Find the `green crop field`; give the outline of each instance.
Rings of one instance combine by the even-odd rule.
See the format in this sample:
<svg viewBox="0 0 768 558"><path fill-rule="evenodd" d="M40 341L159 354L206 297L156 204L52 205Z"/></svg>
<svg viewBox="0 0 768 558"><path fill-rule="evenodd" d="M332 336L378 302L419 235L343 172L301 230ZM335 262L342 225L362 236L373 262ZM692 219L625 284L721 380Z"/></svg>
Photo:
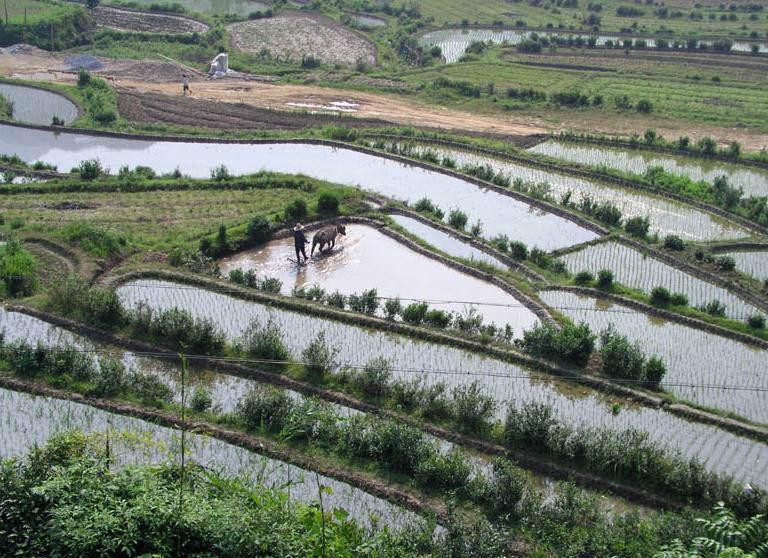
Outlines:
<svg viewBox="0 0 768 558"><path fill-rule="evenodd" d="M7 17L7 22L11 24L26 24L33 25L47 21L55 21L82 8L76 5L60 2L53 0L3 0L3 4L0 7L0 16L5 22Z"/></svg>

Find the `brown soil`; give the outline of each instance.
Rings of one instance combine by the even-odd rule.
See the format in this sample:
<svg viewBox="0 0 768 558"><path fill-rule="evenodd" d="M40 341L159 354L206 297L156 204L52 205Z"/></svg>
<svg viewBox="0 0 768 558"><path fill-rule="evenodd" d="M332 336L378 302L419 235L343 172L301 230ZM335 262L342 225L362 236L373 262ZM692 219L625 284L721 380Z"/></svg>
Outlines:
<svg viewBox="0 0 768 558"><path fill-rule="evenodd" d="M186 17L154 13L128 9L100 6L93 11L98 25L115 29L136 32L143 32L177 34L191 33L195 32L202 33L206 32L209 28L208 24Z"/></svg>
<svg viewBox="0 0 768 558"><path fill-rule="evenodd" d="M218 129L255 129L296 130L332 124L371 127L389 125L386 121L364 118L352 119L331 114L313 114L288 111L276 111L239 103L222 103L196 98L163 95L152 93L143 94L132 91L119 90L118 105L120 114L124 117L132 120L148 122L160 122L179 125L199 126Z"/></svg>
<svg viewBox="0 0 768 558"><path fill-rule="evenodd" d="M724 128L700 123L694 124L651 116L634 116L630 118L606 120L603 116L575 113L564 120L560 117L547 122L547 114L536 117L509 114L497 115L483 115L419 103L406 97L335 89L309 85L270 84L253 81L246 82L249 87L243 87L244 81L228 79L213 81L199 81L194 84L192 97L210 101L247 104L255 107L282 110L291 108L291 103L326 105L332 102L344 101L356 104L354 116L360 118L380 119L397 124L503 136L511 135L516 136L558 132L566 130L587 131L595 133L621 134L642 133L648 128L653 128L666 137L688 136L695 140L704 136L740 142L745 150L758 151L768 145L768 134L741 128ZM146 67L148 62L102 59L106 67L98 73L120 87L136 92L151 92L181 97L180 75L186 70L181 66L170 64L173 73L161 76L146 72L146 77L133 78L128 75L138 67ZM24 79L72 83L76 77L73 72L67 72L59 57L55 55L35 53L16 55L8 54L5 49L0 55L0 74Z"/></svg>
<svg viewBox="0 0 768 558"><path fill-rule="evenodd" d="M286 12L274 17L251 21L240 22L227 26L233 47L245 52L258 53L266 48L272 55L293 60L300 60L307 55L311 55L326 63L354 64L359 60L369 64L376 64L376 50L373 44L361 35L347 29L332 19L314 14Z"/></svg>

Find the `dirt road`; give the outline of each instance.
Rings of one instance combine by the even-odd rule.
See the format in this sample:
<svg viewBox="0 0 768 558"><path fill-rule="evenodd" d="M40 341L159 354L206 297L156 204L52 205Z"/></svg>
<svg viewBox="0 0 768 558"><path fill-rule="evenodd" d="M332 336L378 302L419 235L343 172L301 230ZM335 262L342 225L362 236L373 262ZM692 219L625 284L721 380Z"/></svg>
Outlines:
<svg viewBox="0 0 768 558"><path fill-rule="evenodd" d="M558 132L568 129L601 133L641 134L648 128L654 128L662 135L672 139L684 134L695 140L704 136L711 136L723 143L736 140L747 150L759 150L768 147L768 135L746 129L726 128L668 120L651 116L626 119L606 119L593 114L574 111L567 115L542 113L539 117L512 114L484 115L424 104L410 97L341 90L311 85L278 84L236 79L209 81L200 78L192 82L192 96L203 100L230 103L243 103L257 107L279 110L307 110L335 112L351 116L381 120L398 124L506 135L525 135ZM128 60L100 59L105 67L97 72L119 88L137 92L152 92L167 95L181 95L180 69L167 77L155 72L141 72L146 63ZM0 74L24 79L74 82L75 74L67 70L62 57L37 51L32 53L12 55L0 51Z"/></svg>

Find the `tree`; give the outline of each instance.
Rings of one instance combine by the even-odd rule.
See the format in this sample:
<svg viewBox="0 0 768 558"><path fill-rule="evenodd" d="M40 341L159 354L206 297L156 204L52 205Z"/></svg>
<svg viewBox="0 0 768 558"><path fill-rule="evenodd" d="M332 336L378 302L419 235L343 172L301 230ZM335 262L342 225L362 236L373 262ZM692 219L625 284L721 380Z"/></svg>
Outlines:
<svg viewBox="0 0 768 558"><path fill-rule="evenodd" d="M100 4L100 0L86 0L86 4L88 8L92 11Z"/></svg>
<svg viewBox="0 0 768 558"><path fill-rule="evenodd" d="M718 502L714 507L713 519L701 518L695 520L702 526L705 536L695 537L688 547L680 539L675 539L668 545L663 546L654 556L654 558L764 558L768 557L768 525L761 514L739 522L733 512L726 508L723 502Z"/></svg>

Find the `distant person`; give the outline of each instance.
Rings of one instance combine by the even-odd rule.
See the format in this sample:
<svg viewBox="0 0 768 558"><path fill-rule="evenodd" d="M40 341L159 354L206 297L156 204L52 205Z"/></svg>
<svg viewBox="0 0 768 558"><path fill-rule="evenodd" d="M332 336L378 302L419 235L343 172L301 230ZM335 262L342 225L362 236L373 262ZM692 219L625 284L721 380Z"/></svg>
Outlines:
<svg viewBox="0 0 768 558"><path fill-rule="evenodd" d="M187 94L191 95L191 92L189 82L189 78L185 73L183 76L183 95L187 96Z"/></svg>
<svg viewBox="0 0 768 558"><path fill-rule="evenodd" d="M294 241L296 256L296 260L299 265L303 265L301 260L300 255L303 255L305 264L308 259L305 249L305 245L309 243L303 231L305 229L301 223L297 223L293 229L294 237Z"/></svg>

